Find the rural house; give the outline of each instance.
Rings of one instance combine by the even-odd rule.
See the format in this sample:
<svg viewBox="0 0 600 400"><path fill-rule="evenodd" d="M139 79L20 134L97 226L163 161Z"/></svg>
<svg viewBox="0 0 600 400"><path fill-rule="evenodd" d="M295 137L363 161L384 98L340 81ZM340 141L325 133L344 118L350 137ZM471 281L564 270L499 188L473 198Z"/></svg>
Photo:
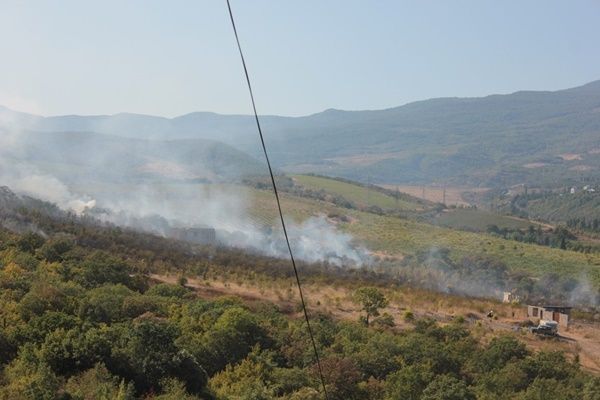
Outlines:
<svg viewBox="0 0 600 400"><path fill-rule="evenodd" d="M572 307L556 306L533 306L529 305L527 310L527 314L528 318L532 319L536 319L548 321L554 321L558 322L559 326L567 330L569 325L570 319L570 315Z"/></svg>

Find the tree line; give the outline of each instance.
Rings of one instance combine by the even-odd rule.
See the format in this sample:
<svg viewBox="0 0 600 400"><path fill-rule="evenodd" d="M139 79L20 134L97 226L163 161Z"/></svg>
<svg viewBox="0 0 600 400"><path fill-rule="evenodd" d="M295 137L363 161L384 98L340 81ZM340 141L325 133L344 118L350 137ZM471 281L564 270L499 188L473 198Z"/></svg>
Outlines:
<svg viewBox="0 0 600 400"><path fill-rule="evenodd" d="M178 259L168 253L124 247L122 235L134 234L107 229L91 236L84 224L65 225L65 230L44 235L33 232L18 234L0 229L0 399L93 399L224 400L228 399L277 400L321 399L317 370L303 319L287 315L267 301L251 306L232 296L203 301L181 281L179 285L153 283L145 273L144 256L158 265ZM375 287L358 288L353 297L364 313L359 321L341 321L320 313L313 316L314 331L331 400L458 399L547 399L600 399L600 380L584 372L576 361L557 351L530 352L514 335L499 336L488 343L480 343L461 317L443 326L430 319L410 318L411 328L398 330L387 315L379 313L388 305L385 296ZM212 266L230 262L225 256L212 257ZM111 251L97 248L101 244Z"/></svg>

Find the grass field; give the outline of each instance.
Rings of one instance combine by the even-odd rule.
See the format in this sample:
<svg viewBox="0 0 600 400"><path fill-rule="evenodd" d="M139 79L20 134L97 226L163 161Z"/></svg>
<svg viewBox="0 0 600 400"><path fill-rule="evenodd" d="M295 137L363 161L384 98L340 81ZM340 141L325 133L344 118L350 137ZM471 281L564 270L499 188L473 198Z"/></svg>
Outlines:
<svg viewBox="0 0 600 400"><path fill-rule="evenodd" d="M451 186L444 188L440 187L424 186L400 185L380 185L386 189L393 190L397 189L401 192L436 203L438 202L442 203L445 199L445 204L450 205L470 205L463 195L467 193L483 193L489 189L481 188L453 187Z"/></svg>
<svg viewBox="0 0 600 400"><path fill-rule="evenodd" d="M337 221L338 228L353 235L357 241L367 246L371 251L402 256L409 255L434 248L445 247L451 249L451 257L458 259L470 255L486 255L504 262L510 269L528 272L538 276L551 272L574 277L587 276L596 287L600 287L600 254L587 254L522 243L503 239L483 233L475 233L389 216L381 216L370 213L338 207L331 203L282 193L283 210L288 221L300 222L312 216L333 214L349 216L348 222ZM247 208L245 214L256 224L276 224L277 208L271 191L254 189L235 185L195 185L191 186L212 186L199 191L238 193L241 201L233 205L244 204ZM204 207L202 201L193 196L185 197L178 195L176 205L191 210ZM446 217L454 219L453 223L460 223L461 218L472 219L471 223L486 224L490 219L478 222L479 214L467 215L461 213ZM173 194L181 185L164 184L160 191L165 196L176 196ZM347 189L347 184L341 183L339 187ZM507 223L513 223L513 220L503 219ZM191 192L188 188L180 193ZM118 188L110 188L118 193ZM522 221L514 220L515 225ZM356 193L360 193L357 189L353 189Z"/></svg>
<svg viewBox="0 0 600 400"><path fill-rule="evenodd" d="M456 209L445 211L431 221L438 225L450 228L477 231L486 231L489 225L495 225L500 228L517 229L526 229L532 225L537 227L539 225L533 222L508 216L503 216L482 210L472 209Z"/></svg>
<svg viewBox="0 0 600 400"><path fill-rule="evenodd" d="M330 203L292 196L284 195L282 199L284 212L289 220L301 221L311 216L333 213L349 216L351 222L339 222L338 228L353 235L357 241L367 246L371 251L393 255L410 255L436 248L450 248L452 257L456 260L469 255L484 255L504 262L511 270L527 272L535 276L551 273L578 278L584 276L590 279L596 287L600 287L600 254L587 254L507 240L483 233L477 233L443 227L390 216L381 216L365 212L340 208ZM272 194L267 191L253 190L251 213L265 220L274 220L276 214L275 205L272 201ZM523 221L515 220L515 224L519 225Z"/></svg>
<svg viewBox="0 0 600 400"><path fill-rule="evenodd" d="M303 175L296 175L292 177L296 182L307 188L315 190L323 190L328 193L341 196L354 203L360 206L366 207L371 206L377 206L383 209L414 210L420 208L420 204L411 202L401 198L400 197L397 201L395 197L361 186L323 177Z"/></svg>

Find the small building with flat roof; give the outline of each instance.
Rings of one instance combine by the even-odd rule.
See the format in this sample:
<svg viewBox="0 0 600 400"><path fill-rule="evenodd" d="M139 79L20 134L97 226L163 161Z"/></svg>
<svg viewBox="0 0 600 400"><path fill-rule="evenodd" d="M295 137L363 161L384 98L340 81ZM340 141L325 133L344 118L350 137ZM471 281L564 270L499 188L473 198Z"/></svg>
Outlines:
<svg viewBox="0 0 600 400"><path fill-rule="evenodd" d="M545 305L543 306L533 306L529 305L527 310L527 314L528 318L532 319L548 321L556 321L559 325L561 327L567 330L569 326L572 307L564 306Z"/></svg>

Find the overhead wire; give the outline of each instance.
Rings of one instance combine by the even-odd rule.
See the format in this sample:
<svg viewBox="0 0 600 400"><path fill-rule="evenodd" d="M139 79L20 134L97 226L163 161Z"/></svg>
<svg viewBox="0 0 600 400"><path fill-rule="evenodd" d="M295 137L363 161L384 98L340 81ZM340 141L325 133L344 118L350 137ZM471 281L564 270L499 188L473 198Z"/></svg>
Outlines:
<svg viewBox="0 0 600 400"><path fill-rule="evenodd" d="M303 312L314 354L324 398L328 400L328 395L322 367L307 308L302 288L298 270L290 243L282 210L280 198L277 188L275 178L267 150L257 110L251 83L248 71L243 53L238 34L232 10L230 0L226 0L232 27L236 41L244 72L248 88L256 124L269 173L281 224L294 273Z"/></svg>

